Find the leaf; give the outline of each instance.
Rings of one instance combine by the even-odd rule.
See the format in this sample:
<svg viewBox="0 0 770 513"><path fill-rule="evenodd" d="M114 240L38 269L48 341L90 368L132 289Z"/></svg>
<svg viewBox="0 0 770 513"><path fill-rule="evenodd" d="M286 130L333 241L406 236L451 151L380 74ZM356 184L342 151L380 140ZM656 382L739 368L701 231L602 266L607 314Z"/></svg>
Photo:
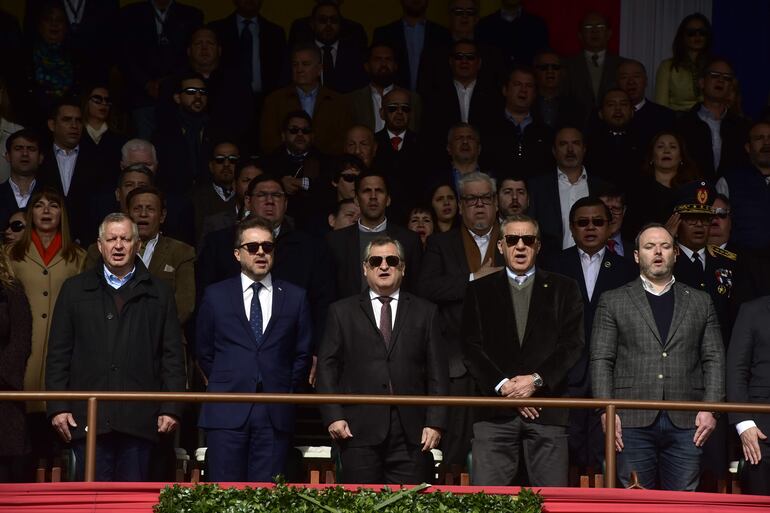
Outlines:
<svg viewBox="0 0 770 513"><path fill-rule="evenodd" d="M304 500L309 502L321 508L330 513L341 513L340 510L325 505L320 502L314 498L302 493L297 493L298 496Z"/></svg>
<svg viewBox="0 0 770 513"><path fill-rule="evenodd" d="M411 495L413 495L421 491L430 487L432 485L425 483L423 483L413 488L408 490L403 490L393 495L384 501L375 506L373 510L378 511L386 507L391 504Z"/></svg>

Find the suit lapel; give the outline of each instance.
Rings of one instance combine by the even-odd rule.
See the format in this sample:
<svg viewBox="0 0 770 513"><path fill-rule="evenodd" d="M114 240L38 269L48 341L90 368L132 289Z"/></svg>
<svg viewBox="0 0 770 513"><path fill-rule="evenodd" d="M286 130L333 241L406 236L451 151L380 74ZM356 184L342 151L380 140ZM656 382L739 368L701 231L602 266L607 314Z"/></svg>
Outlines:
<svg viewBox="0 0 770 513"><path fill-rule="evenodd" d="M534 278L534 282L532 285L532 293L528 310L528 315L524 337L521 343L522 350L529 342L531 334L542 313L540 309L541 305L549 304L553 303L546 297L551 294L550 280L541 273L536 271Z"/></svg>
<svg viewBox="0 0 770 513"><path fill-rule="evenodd" d="M465 251L462 239L462 233L459 231L466 229L464 226L460 226L456 232L456 237L453 237L453 242L451 246L452 250L454 254L452 260L450 260L458 263L465 274L469 274L470 272L465 254Z"/></svg>
<svg viewBox="0 0 770 513"><path fill-rule="evenodd" d="M602 261L600 267L590 303L594 304L594 303L598 302L598 299L602 292L609 289L608 283L612 272L613 272L612 268L614 264L610 250L606 250Z"/></svg>
<svg viewBox="0 0 770 513"><path fill-rule="evenodd" d="M652 311L647 300L644 289L641 283L641 279L638 278L626 286L626 290L635 306L635 310L642 318L658 341L659 343L663 344L657 326L653 317Z"/></svg>
<svg viewBox="0 0 770 513"><path fill-rule="evenodd" d="M585 301L588 302L588 297L587 288L580 258L581 258L576 245L564 251L570 252L570 256L567 260L568 270L567 276L576 276L581 291L581 294Z"/></svg>
<svg viewBox="0 0 770 513"><path fill-rule="evenodd" d="M375 320L374 313L372 305L372 301L369 296L369 290L367 287L367 290L360 294L360 307L364 315L368 320L371 327L374 331L380 346L384 352L386 349L384 340ZM392 336L391 341L392 343L393 337Z"/></svg>
<svg viewBox="0 0 770 513"><path fill-rule="evenodd" d="M513 340L514 351L518 351L522 344L518 337L517 327L513 302L511 295L510 286L508 280L508 276L506 271L499 272L499 278L495 280L496 293L498 303L501 307L500 311L505 312L510 312L510 315L504 315L505 331L512 334Z"/></svg>
<svg viewBox="0 0 770 513"><path fill-rule="evenodd" d="M679 286L675 283L673 287L673 292L675 295L673 315L666 342L664 346L671 342L672 339L686 315L689 308L690 295L689 291L685 287Z"/></svg>
<svg viewBox="0 0 770 513"><path fill-rule="evenodd" d="M158 276L163 271L163 267L168 258L168 252L169 248L165 236L160 235L152 256L148 269L151 275Z"/></svg>

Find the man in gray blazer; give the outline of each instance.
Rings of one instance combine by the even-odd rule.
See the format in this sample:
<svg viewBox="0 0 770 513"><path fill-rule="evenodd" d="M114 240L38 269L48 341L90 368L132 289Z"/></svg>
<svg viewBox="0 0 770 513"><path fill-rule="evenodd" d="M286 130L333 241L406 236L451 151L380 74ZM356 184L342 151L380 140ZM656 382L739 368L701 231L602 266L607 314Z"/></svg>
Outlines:
<svg viewBox="0 0 770 513"><path fill-rule="evenodd" d="M672 272L675 260L675 245L672 237L662 225L652 224L642 228L636 240L635 258L640 267L641 276L628 284L602 295L595 314L591 345L591 374L594 398L717 402L724 400L724 353L719 325L711 299L707 294L675 281ZM716 425L715 414L707 411L624 410L616 415L615 445L618 452L618 477L624 486L629 485L631 471L636 471L640 484L645 488L695 491L699 481L701 448Z"/></svg>

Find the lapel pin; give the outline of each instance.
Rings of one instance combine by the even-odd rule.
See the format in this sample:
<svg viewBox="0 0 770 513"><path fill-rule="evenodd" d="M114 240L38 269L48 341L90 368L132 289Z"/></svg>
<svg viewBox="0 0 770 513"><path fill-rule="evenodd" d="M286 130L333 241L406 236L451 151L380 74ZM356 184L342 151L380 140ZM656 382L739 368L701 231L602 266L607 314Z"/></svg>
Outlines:
<svg viewBox="0 0 770 513"><path fill-rule="evenodd" d="M548 284L546 283L542 285L544 286L542 287L547 288L548 286Z"/></svg>
<svg viewBox="0 0 770 513"><path fill-rule="evenodd" d="M605 261L604 263L604 267L608 269L612 266L611 262L609 261Z"/></svg>

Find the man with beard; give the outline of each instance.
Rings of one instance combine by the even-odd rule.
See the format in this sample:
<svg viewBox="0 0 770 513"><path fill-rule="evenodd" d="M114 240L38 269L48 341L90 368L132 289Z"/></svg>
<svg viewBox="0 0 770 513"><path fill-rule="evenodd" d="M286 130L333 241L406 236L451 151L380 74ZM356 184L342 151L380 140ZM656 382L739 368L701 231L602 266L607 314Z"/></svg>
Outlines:
<svg viewBox="0 0 770 513"><path fill-rule="evenodd" d="M708 295L675 280L672 273L676 257L675 240L663 225L651 224L643 228L637 237L635 254L641 273L639 278L619 288L602 294L597 307L591 343L590 364L593 395L597 398L615 399L717 402L724 400L724 351L716 313ZM647 489L661 489L695 491L699 481L702 447L716 426L716 415L708 411L621 410L615 416L615 448L618 453L618 476L623 487L631 484L631 472L635 470L641 486ZM606 427L606 414L602 413L602 423Z"/></svg>
<svg viewBox="0 0 770 513"><path fill-rule="evenodd" d="M380 115L380 110L382 106L382 98L395 87L394 82L398 68L394 49L385 42L375 42L370 46L367 60L363 65L370 80L369 84L348 94L347 99L353 123L367 126L375 133L381 131L385 125L385 121ZM409 121L409 129L416 132L419 128L421 109L421 102L419 97L416 93L409 91L409 103L411 107L411 113Z"/></svg>
<svg viewBox="0 0 770 513"><path fill-rule="evenodd" d="M459 191L459 182L462 177L471 173L480 172L479 159L481 151L481 139L478 130L470 124L460 122L451 127L448 132L446 149L449 159L448 166L450 170L448 175L445 168L434 171L436 180L441 182L450 181L454 186L455 191Z"/></svg>
<svg viewBox="0 0 770 513"><path fill-rule="evenodd" d="M641 149L646 148L654 136L661 131L672 129L674 123L675 115L671 109L653 102L646 98L647 74L645 67L641 62L631 59L623 59L617 69L617 86L627 93L633 106L633 118L630 125L636 136Z"/></svg>
<svg viewBox="0 0 770 513"><path fill-rule="evenodd" d="M529 195L525 179L517 176L509 176L499 181L498 196L498 218L501 220L509 216L519 214L526 214L529 208Z"/></svg>
<svg viewBox="0 0 770 513"><path fill-rule="evenodd" d="M22 129L10 135L5 144L5 158L10 166L10 178L4 182L0 183L0 231L4 231L9 217L16 210L25 208L32 194L37 191L39 182L37 178L39 168L43 160L43 156L40 151L40 139L34 131L27 129Z"/></svg>
<svg viewBox="0 0 770 513"><path fill-rule="evenodd" d="M199 183L192 192L191 197L195 212L195 222L196 244L200 241L205 217L232 209L235 204L234 179L234 171L240 159L240 153L238 147L231 142L221 142L214 147L209 163L210 181Z"/></svg>

